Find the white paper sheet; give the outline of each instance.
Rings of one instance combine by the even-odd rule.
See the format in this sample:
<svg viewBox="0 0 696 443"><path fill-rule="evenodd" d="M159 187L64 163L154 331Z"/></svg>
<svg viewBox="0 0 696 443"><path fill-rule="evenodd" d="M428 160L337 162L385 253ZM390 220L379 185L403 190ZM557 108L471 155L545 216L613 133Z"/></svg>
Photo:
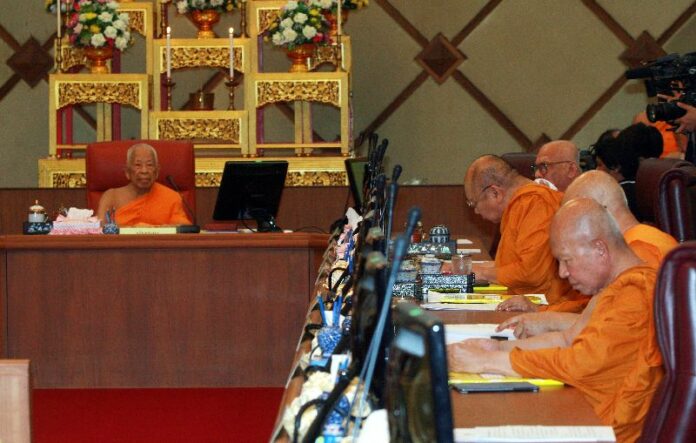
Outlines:
<svg viewBox="0 0 696 443"><path fill-rule="evenodd" d="M496 427L455 428L454 433L455 442L461 443L468 442L614 442L616 439L612 428L608 426L500 426Z"/></svg>
<svg viewBox="0 0 696 443"><path fill-rule="evenodd" d="M504 337L510 340L516 340L512 330L508 329L498 332L495 331L497 324L447 324L445 327L445 340L448 345L453 343L472 338L481 338Z"/></svg>

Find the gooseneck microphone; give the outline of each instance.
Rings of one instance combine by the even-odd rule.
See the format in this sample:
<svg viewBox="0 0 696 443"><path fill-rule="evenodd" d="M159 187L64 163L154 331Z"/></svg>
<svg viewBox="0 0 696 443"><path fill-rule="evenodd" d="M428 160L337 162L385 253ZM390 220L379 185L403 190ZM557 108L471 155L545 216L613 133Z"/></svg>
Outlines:
<svg viewBox="0 0 696 443"><path fill-rule="evenodd" d="M180 197L185 210L187 214L192 222L192 225L184 227L183 226L178 229L177 228L177 232L184 233L196 233L200 232L200 228L197 223L197 219L195 214L189 206L180 189L176 183L172 175L167 175L166 179L169 185L178 193Z"/></svg>

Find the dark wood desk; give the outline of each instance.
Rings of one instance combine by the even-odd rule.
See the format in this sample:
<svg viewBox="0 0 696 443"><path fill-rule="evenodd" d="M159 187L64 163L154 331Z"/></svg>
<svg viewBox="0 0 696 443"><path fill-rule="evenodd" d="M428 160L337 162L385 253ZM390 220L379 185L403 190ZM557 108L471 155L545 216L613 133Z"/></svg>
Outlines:
<svg viewBox="0 0 696 443"><path fill-rule="evenodd" d="M0 236L0 357L31 359L35 387L110 387L283 386L295 349L297 333L303 325L317 270L327 243L328 235L298 234L213 234L144 236Z"/></svg>

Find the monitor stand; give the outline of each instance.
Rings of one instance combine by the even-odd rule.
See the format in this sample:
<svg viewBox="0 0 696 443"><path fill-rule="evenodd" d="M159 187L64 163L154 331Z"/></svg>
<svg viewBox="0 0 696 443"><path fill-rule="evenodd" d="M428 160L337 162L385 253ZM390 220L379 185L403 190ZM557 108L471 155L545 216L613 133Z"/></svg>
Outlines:
<svg viewBox="0 0 696 443"><path fill-rule="evenodd" d="M257 232L282 232L282 228L278 227L273 216L264 210L260 209L261 210L251 210L250 214L255 220L257 224Z"/></svg>

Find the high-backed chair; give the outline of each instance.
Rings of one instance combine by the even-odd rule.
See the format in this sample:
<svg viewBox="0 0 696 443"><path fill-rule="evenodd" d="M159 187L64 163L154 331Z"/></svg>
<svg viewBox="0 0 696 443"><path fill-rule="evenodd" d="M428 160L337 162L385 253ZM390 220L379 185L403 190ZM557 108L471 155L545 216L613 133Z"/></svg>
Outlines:
<svg viewBox="0 0 696 443"><path fill-rule="evenodd" d="M128 148L137 143L146 143L154 147L157 152L160 168L158 182L171 188L170 177L179 189L190 209L195 215L195 167L193 143L189 142L158 140L121 140L113 141L99 142L88 144L86 155L86 172L87 204L89 208L96 210L102 194L108 189L123 186L128 183L124 170L126 163L126 155Z"/></svg>
<svg viewBox="0 0 696 443"><path fill-rule="evenodd" d="M694 218L696 214L696 166L688 165L670 169L662 174L659 183L658 214L658 226L664 231L670 234L680 242L691 240L696 240L696 222Z"/></svg>
<svg viewBox="0 0 696 443"><path fill-rule="evenodd" d="M502 154L501 157L515 169L518 173L527 178L534 180L535 178L532 167L535 163L536 157L536 153L522 152L511 152Z"/></svg>
<svg viewBox="0 0 696 443"><path fill-rule="evenodd" d="M641 161L636 176L635 192L638 214L635 214L639 221L653 224L657 224L659 185L660 178L664 172L674 167L679 167L691 164L683 160L670 158L659 159L653 158L649 158Z"/></svg>
<svg viewBox="0 0 696 443"><path fill-rule="evenodd" d="M653 400L644 424L641 442L668 442L672 443L691 442L696 434L696 358L696 242L688 242L674 249L666 256L659 272L654 301L654 311L657 336L665 367L665 377Z"/></svg>

